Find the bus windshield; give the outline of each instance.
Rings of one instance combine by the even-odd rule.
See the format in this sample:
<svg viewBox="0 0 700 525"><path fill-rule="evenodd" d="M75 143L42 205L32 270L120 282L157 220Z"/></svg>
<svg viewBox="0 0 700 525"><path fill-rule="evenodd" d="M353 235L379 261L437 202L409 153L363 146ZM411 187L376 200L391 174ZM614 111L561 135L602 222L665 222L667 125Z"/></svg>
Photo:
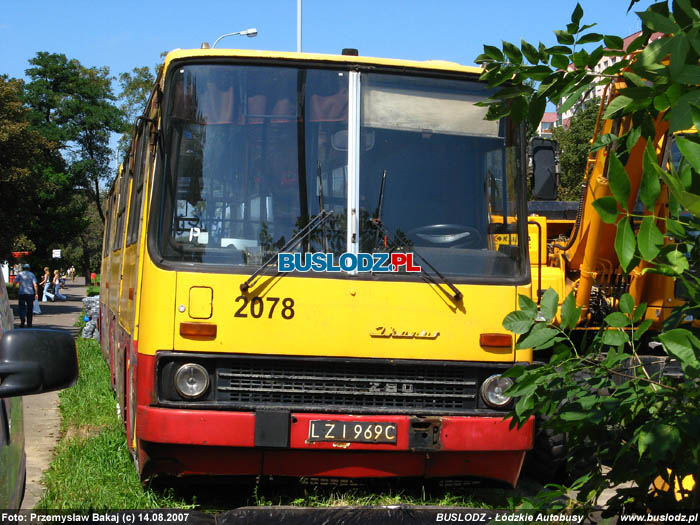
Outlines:
<svg viewBox="0 0 700 525"><path fill-rule="evenodd" d="M507 121L483 121L485 109L476 105L491 93L485 85L474 81L369 72L360 74L340 69L226 64L182 64L171 71L166 86L164 124L165 159L154 199L161 202L159 219L151 234L162 261L218 271L251 272L322 210L333 211L332 216L293 249L300 252L421 252L441 273L460 279L518 279L526 273L525 249L518 225L523 213L518 135Z"/></svg>

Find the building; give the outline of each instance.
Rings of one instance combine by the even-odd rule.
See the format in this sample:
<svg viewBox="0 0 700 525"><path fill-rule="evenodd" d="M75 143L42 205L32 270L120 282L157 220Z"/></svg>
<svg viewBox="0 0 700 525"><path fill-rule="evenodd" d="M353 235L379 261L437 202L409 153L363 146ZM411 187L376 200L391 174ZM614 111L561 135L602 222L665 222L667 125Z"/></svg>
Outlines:
<svg viewBox="0 0 700 525"><path fill-rule="evenodd" d="M545 112L537 130L537 134L542 137L546 138L551 137L553 130L556 126L559 119L559 115L555 112Z"/></svg>
<svg viewBox="0 0 700 525"><path fill-rule="evenodd" d="M580 104L590 100L603 97L605 86L596 85L593 89L587 92L582 96L580 101L575 104L569 109L560 115L560 125L567 127L570 120L573 115L577 110ZM623 59L625 57L620 56L616 57L603 57L593 68L593 73L600 74L608 68ZM623 39L623 49L626 50L633 41L643 33L639 31ZM659 32L651 34L650 41L660 38L664 34Z"/></svg>

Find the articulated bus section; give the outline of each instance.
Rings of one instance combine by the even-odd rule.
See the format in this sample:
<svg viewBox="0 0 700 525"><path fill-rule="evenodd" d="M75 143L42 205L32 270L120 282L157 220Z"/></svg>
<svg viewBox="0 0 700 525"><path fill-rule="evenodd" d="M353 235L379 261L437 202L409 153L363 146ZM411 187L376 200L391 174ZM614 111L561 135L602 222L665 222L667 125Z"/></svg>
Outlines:
<svg viewBox="0 0 700 525"><path fill-rule="evenodd" d="M503 393L510 382L499 375L515 363L531 362L531 351L515 350L513 338L500 326L504 316L517 307L517 293L530 291L522 134L507 121L484 122L484 110L473 104L489 96L477 69L446 63L398 61L360 57L219 50L171 52L143 116L137 121L131 149L109 194L101 286L101 343L127 430L129 448L143 477L161 474L279 475L332 477L479 476L516 483L526 451L532 447L533 422L512 430L503 418L511 403ZM421 263L420 273L389 266L382 272L280 272L276 262L280 253L368 254L405 252Z"/></svg>

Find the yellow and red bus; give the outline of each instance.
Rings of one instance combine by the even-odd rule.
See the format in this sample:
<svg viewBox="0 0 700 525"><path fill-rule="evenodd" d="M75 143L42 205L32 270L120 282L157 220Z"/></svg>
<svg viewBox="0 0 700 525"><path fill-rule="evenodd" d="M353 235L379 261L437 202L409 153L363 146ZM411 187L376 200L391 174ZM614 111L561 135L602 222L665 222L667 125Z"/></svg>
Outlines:
<svg viewBox="0 0 700 525"><path fill-rule="evenodd" d="M131 149L109 194L102 267L100 334L127 432L128 444L143 478L156 474L215 474L331 477L476 476L516 483L526 451L532 447L533 422L512 430L504 417L512 403L503 393L510 381L499 375L515 363L531 363L531 350L518 350L500 323L517 305L518 293L531 294L525 183L526 162L523 132L506 118L489 122L480 103L494 91L479 80L480 69L441 61L420 62L342 55L203 49L174 51L168 54L143 116L137 120ZM419 271L391 264L368 271L350 266L315 271L303 261L374 259L410 252ZM283 252L301 264L290 270L277 265Z"/></svg>

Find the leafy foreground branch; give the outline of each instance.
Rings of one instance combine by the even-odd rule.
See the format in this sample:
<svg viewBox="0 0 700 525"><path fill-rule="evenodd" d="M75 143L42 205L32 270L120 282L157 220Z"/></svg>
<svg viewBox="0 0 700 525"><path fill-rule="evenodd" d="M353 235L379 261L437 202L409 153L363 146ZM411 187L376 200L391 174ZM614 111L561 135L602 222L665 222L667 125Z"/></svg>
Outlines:
<svg viewBox="0 0 700 525"><path fill-rule="evenodd" d="M629 293L622 296L620 310L607 315L604 329L583 333L573 333L582 311L575 306L573 293L567 297L558 311L558 295L551 288L543 296L541 309L527 297L520 296L520 310L509 315L503 323L506 328L521 335L517 347L545 350L552 355L547 362L528 367L516 366L504 375L516 381L508 393L519 398L512 415L515 423L521 424L534 415L540 416L544 428L567 435L570 467L575 469L585 457L585 471L569 486L551 485L533 501L548 508L565 507L571 503L561 498L572 490L577 491L576 507L587 512L593 508L605 489L616 488L616 493L606 506L610 512L682 507L697 508L697 492L683 491L684 501L678 502L673 491L654 490L665 484L672 486L687 475L697 475L698 445L700 441L700 417L699 362L689 348L700 349L700 341L687 329L675 329L659 336L665 350L681 362L684 374L680 376L662 375L662 366L651 366L648 360L642 361L637 351L651 323L645 320L646 305L635 306ZM660 365L665 360L661 357L656 361ZM560 321L554 322L558 312Z"/></svg>
<svg viewBox="0 0 700 525"><path fill-rule="evenodd" d="M512 414L517 425L536 415L546 430L568 436L569 470L579 474L569 487L554 485L529 503L539 507L553 508L571 505L585 511L594 506L605 489L615 489L615 496L606 503L608 512L700 507L700 488L688 480L700 481L700 342L696 318L700 308L700 235L700 65L700 12L690 0L657 2L638 14L643 26L640 35L626 46L622 37L591 32L595 24L582 24L583 9L577 5L566 28L555 32L557 45L503 42L501 47L486 45L477 60L485 67L482 78L498 89L489 103L488 118L495 119L507 116L535 130L549 102L557 105L560 112L576 107L582 96L598 85L605 86L602 124L590 152L599 151L595 162L606 165L600 172L610 190L592 204L604 223L615 226L613 272L628 283L652 273L674 278L686 301L662 325L628 294L608 300L598 321L585 309L588 299L569 294L558 310L559 298L553 290L545 292L539 307L527 297L520 297L520 309L506 317L504 326L520 336L517 348L533 348L545 363L515 368L507 373L516 382L508 392L519 399ZM588 199L597 192L599 181L586 172ZM670 359L680 366L679 372L669 375L661 372ZM554 244L551 255L567 257L566 249ZM613 64L595 73L595 67L607 56ZM629 287L638 302L644 301L638 287ZM573 488L576 492L575 502L561 497L570 495ZM657 490L663 485L679 490Z"/></svg>

